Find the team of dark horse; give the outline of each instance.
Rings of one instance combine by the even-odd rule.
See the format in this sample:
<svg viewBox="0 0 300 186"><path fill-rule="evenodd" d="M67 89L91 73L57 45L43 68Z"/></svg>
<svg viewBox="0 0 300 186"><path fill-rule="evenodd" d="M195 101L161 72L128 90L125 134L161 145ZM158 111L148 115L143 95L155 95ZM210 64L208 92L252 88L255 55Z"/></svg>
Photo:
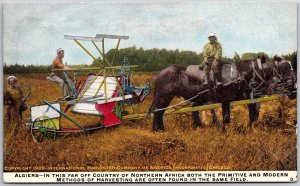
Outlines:
<svg viewBox="0 0 300 186"><path fill-rule="evenodd" d="M186 67L174 64L169 66L158 73L155 80L154 97L153 102L148 112L154 113L153 126L153 130L157 131L166 129L164 127L163 116L171 101L175 97L181 97L192 102L194 106L198 106L211 103L222 103L223 129L230 121L230 102L240 100L257 98L266 95L270 95L276 93L282 94L292 99L296 98L296 92L297 84L296 73L289 62L283 58L275 57L271 61L266 61L265 57L261 57L251 60L237 60L233 63L229 64L222 64L222 70L223 86L219 87L214 86L214 80L212 76L209 88L203 85L205 77L203 70L199 69L198 65L193 65ZM259 109L260 108L258 103L253 103L248 105L250 123L258 119ZM192 113L195 127L202 127L201 120L197 111Z"/></svg>

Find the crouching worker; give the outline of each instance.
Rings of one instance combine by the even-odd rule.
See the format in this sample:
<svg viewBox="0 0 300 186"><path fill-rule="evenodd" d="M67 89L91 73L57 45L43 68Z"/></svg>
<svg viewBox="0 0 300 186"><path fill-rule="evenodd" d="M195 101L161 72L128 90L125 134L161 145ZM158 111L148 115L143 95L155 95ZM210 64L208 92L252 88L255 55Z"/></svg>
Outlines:
<svg viewBox="0 0 300 186"><path fill-rule="evenodd" d="M19 86L17 84L17 78L14 76L10 76L7 78L7 82L8 86L5 91L4 96L4 105L7 106L7 114L6 116L9 123L10 124L15 124L16 126L15 130L18 131L21 124L22 116L22 112L23 112L28 109L27 108L26 103L26 99L23 95L23 93Z"/></svg>
<svg viewBox="0 0 300 186"><path fill-rule="evenodd" d="M55 82L59 84L64 97L63 100L69 100L73 98L71 94L70 93L70 88L74 87L72 82L71 81L68 77L65 71L62 70L70 69L70 68L64 65L63 62L64 54L64 50L60 48L57 51L57 57L53 60L52 65L52 71L50 75L51 79Z"/></svg>

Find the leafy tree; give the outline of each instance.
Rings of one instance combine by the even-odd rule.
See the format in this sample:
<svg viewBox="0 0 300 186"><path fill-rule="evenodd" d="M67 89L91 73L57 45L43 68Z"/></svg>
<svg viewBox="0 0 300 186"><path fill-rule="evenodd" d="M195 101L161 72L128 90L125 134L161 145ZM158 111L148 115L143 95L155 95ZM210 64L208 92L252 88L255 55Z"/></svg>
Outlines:
<svg viewBox="0 0 300 186"><path fill-rule="evenodd" d="M250 60L258 58L263 56L263 54L266 58L266 60L270 60L269 56L265 53L263 52L254 53L252 52L247 52L243 54L242 53L241 60Z"/></svg>

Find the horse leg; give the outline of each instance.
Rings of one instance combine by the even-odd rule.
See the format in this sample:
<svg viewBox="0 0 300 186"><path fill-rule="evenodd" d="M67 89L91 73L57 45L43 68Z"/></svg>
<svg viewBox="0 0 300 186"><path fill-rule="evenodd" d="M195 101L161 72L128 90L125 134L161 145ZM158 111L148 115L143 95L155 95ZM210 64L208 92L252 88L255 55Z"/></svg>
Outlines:
<svg viewBox="0 0 300 186"><path fill-rule="evenodd" d="M163 109L169 105L173 97L167 97L169 98L159 99L155 99L155 101L153 106L154 110L153 109L154 113L153 128L154 131L163 131L165 130L164 126L163 117L165 110L154 111L156 110L154 109Z"/></svg>
<svg viewBox="0 0 300 186"><path fill-rule="evenodd" d="M213 124L216 125L220 126L220 123L216 113L216 110L215 109L211 109L210 111L212 115L213 120Z"/></svg>
<svg viewBox="0 0 300 186"><path fill-rule="evenodd" d="M252 123L258 120L260 107L260 103L253 103L246 105L248 106L249 116L249 125L250 127Z"/></svg>
<svg viewBox="0 0 300 186"><path fill-rule="evenodd" d="M164 128L163 117L164 111L159 111L154 113L153 129L155 131L162 131L166 130Z"/></svg>
<svg viewBox="0 0 300 186"><path fill-rule="evenodd" d="M229 124L230 120L230 102L223 102L222 105L222 111L223 121L222 130L225 131L225 125Z"/></svg>
<svg viewBox="0 0 300 186"><path fill-rule="evenodd" d="M201 119L199 115L199 111L194 111L192 112L193 124L193 128L202 127L203 127L203 125ZM193 105L193 107L195 106L199 106L199 104L197 103L193 103L192 107Z"/></svg>

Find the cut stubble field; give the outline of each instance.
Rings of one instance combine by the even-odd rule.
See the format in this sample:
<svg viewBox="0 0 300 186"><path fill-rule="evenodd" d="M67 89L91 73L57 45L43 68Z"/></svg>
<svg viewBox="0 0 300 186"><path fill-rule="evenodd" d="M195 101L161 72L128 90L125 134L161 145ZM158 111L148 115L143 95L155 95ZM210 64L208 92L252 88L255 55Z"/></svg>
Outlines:
<svg viewBox="0 0 300 186"><path fill-rule="evenodd" d="M32 138L30 132L25 126L25 119L18 133L11 133L12 124L8 123L4 116L4 171L142 171L175 170L179 171L188 170L229 170L234 171L267 170L271 171L280 170L297 170L296 127L296 100L290 100L284 97L279 100L262 103L259 121L248 127L248 111L245 105L231 107L231 121L224 133L216 126L212 122L210 111L204 111L200 114L204 122L204 128L193 129L191 113L171 115L165 117L166 132L152 132L152 118L132 121L125 121L120 125L102 129L97 131L72 134L60 136L55 140L46 140L41 143L35 143ZM32 93L27 102L28 106L41 104L43 100L53 101L62 96L58 85L46 80L47 74L31 74L29 75L17 75L20 85L30 85ZM67 114L84 126L94 125L101 121L99 117L76 114L69 112ZM138 86L150 81L153 88L153 75L132 75L132 82ZM153 96L153 92L143 103L133 108L140 113L146 113L151 104ZM74 127L71 123L62 118L62 126L67 127ZM29 109L24 114L23 118L30 118ZM217 109L218 118L221 119L221 109ZM173 103L178 102L180 99L174 99ZM4 88L8 85L4 81Z"/></svg>

